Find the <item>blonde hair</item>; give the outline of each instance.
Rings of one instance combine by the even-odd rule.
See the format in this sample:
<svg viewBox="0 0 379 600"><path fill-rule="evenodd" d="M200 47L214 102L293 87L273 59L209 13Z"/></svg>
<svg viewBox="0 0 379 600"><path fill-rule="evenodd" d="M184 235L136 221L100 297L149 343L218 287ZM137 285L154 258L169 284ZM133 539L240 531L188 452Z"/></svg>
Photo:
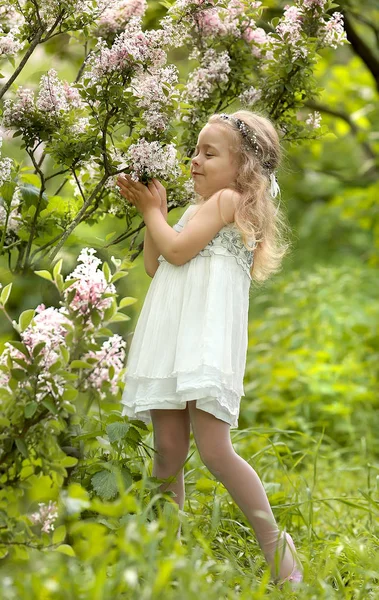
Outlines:
<svg viewBox="0 0 379 600"><path fill-rule="evenodd" d="M238 167L236 181L230 186L241 195L235 213L235 224L241 233L244 245L249 250L256 244L253 263L250 271L253 280L258 283L262 283L272 274L281 270L282 261L292 245L287 236L290 230L280 202L276 204L270 193L270 185L269 172L263 167L263 163L269 161L271 165L270 171L276 171L280 164L283 153L278 134L273 123L269 118L258 113L247 110L239 110L229 115L242 120L255 134L260 151L257 156L253 149L246 146L241 132L229 121L224 120L217 112L208 119L208 124L219 124L228 132L230 141L230 149L236 157Z"/></svg>

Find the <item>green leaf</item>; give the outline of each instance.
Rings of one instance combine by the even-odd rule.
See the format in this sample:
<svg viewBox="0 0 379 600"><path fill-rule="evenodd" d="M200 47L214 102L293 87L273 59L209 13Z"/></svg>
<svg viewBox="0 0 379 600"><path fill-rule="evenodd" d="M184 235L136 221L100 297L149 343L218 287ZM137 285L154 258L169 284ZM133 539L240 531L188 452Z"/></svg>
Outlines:
<svg viewBox="0 0 379 600"><path fill-rule="evenodd" d="M78 281L79 281L79 278L74 278L66 281L65 282L62 289L64 291L70 287L71 286Z"/></svg>
<svg viewBox="0 0 379 600"><path fill-rule="evenodd" d="M58 412L57 408L52 400L53 399L47 398L43 399L42 398L41 402L50 412L56 415L58 414Z"/></svg>
<svg viewBox="0 0 379 600"><path fill-rule="evenodd" d="M131 297L125 297L123 298L122 298L119 304L119 308L123 308L130 305L135 304L133 303L137 302L137 298Z"/></svg>
<svg viewBox="0 0 379 600"><path fill-rule="evenodd" d="M57 275L61 273L61 269L63 261L63 259L60 259L55 265L53 269L53 273L54 279L55 279Z"/></svg>
<svg viewBox="0 0 379 600"><path fill-rule="evenodd" d="M12 283L6 285L3 289L0 296L0 302L4 307L8 300L11 292L12 287Z"/></svg>
<svg viewBox="0 0 379 600"><path fill-rule="evenodd" d="M91 481L94 490L104 501L104 499L108 500L114 497L118 492L118 488L115 473L103 470L96 473L92 476Z"/></svg>
<svg viewBox="0 0 379 600"><path fill-rule="evenodd" d="M104 262L103 265L102 270L104 274L106 281L109 282L111 278L111 272L108 263Z"/></svg>
<svg viewBox="0 0 379 600"><path fill-rule="evenodd" d="M116 272L113 276L111 280L112 283L114 283L118 280L130 274L128 272L120 271L121 272Z"/></svg>
<svg viewBox="0 0 379 600"><path fill-rule="evenodd" d="M38 407L38 403L34 401L33 401L24 406L24 414L26 418L32 418L35 413Z"/></svg>
<svg viewBox="0 0 379 600"><path fill-rule="evenodd" d="M14 341L12 340L8 343L24 354L26 357L30 358L30 356L29 352L27 348L23 343L19 341Z"/></svg>
<svg viewBox="0 0 379 600"><path fill-rule="evenodd" d="M88 369L86 368L91 368L94 366L87 362L86 362L83 360L74 360L70 363L69 367L73 369L78 369L83 368Z"/></svg>
<svg viewBox="0 0 379 600"><path fill-rule="evenodd" d="M19 318L19 324L20 332L23 332L28 326L31 322L33 318L35 313L35 309L28 309L21 313L20 317Z"/></svg>
<svg viewBox="0 0 379 600"><path fill-rule="evenodd" d="M122 440L127 434L129 430L129 424L121 421L117 421L106 426L106 431L110 442L117 442Z"/></svg>
<svg viewBox="0 0 379 600"><path fill-rule="evenodd" d="M54 531L52 540L54 544L55 544L63 542L66 536L66 526L64 525L59 525Z"/></svg>
<svg viewBox="0 0 379 600"><path fill-rule="evenodd" d="M55 551L60 553L65 554L69 556L75 557L76 555L74 550L71 546L66 544L62 544L62 545L56 548Z"/></svg>
<svg viewBox="0 0 379 600"><path fill-rule="evenodd" d="M50 281L53 281L53 278L50 272L46 270L42 270L38 271L35 271L35 275L36 274L41 277Z"/></svg>
<svg viewBox="0 0 379 600"><path fill-rule="evenodd" d="M22 438L15 438L15 442L18 449L23 456L27 458L29 457L28 451L25 442Z"/></svg>
<svg viewBox="0 0 379 600"><path fill-rule="evenodd" d="M78 459L74 457L70 456L66 456L61 462L61 465L64 467L71 467L75 466L78 462Z"/></svg>
<svg viewBox="0 0 379 600"><path fill-rule="evenodd" d="M129 316L122 313L116 313L110 320L109 322L113 322L126 321L131 319Z"/></svg>

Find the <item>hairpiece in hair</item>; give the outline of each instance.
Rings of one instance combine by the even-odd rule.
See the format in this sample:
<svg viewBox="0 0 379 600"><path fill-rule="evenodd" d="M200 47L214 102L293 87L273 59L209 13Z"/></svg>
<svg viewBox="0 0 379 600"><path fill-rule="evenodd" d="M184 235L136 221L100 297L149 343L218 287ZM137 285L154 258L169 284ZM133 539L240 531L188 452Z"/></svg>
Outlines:
<svg viewBox="0 0 379 600"><path fill-rule="evenodd" d="M223 119L234 123L241 133L243 137L250 145L253 149L256 155L259 156L261 150L259 145L257 139L255 132L248 128L246 124L240 119L232 116L222 112L219 116ZM270 182L271 184L270 188L270 192L272 197L276 197L279 192L280 195L280 190L275 173L274 174L273 167L271 161L266 161L261 164L269 173ZM280 200L277 209L279 209Z"/></svg>

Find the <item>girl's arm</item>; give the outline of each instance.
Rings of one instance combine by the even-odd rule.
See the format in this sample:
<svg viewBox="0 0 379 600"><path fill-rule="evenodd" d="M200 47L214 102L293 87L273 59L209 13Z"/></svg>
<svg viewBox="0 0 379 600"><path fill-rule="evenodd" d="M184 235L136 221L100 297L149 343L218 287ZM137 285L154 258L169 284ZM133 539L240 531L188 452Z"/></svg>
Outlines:
<svg viewBox="0 0 379 600"><path fill-rule="evenodd" d="M159 261L157 260L161 253L159 251L151 236L147 227L145 228L144 245L144 265L146 273L152 278L155 274L155 273L159 266ZM167 199L166 190L160 182L156 182L156 186L161 200L161 204L160 209L167 222L167 216L168 212L167 207Z"/></svg>
<svg viewBox="0 0 379 600"><path fill-rule="evenodd" d="M144 244L143 254L144 256L144 265L146 273L152 278L155 274L155 273L159 266L158 258L161 254L157 248L151 236L147 227L145 227ZM167 222L167 204L163 205L163 207L161 203L161 211Z"/></svg>

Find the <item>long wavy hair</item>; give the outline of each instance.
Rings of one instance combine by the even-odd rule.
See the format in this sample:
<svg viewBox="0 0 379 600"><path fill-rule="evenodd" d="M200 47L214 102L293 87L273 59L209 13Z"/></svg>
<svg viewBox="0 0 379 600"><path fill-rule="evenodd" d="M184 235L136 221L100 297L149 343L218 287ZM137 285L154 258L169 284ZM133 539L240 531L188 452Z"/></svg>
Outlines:
<svg viewBox="0 0 379 600"><path fill-rule="evenodd" d="M263 283L272 274L281 270L283 257L289 252L292 244L289 238L290 230L285 213L282 209L282 203L270 195L270 172L262 165L269 161L271 171L276 171L281 163L283 152L278 134L272 121L267 117L260 113L247 110L239 110L229 115L243 121L255 134L260 150L258 155L244 143L244 139L238 128L230 121L223 120L218 113L212 115L208 120L208 124L216 123L225 128L230 142L230 149L233 154L238 166L236 179L230 187L241 195L235 213L235 225L239 229L245 247L249 250L255 246L253 263L250 271L253 280L258 283ZM196 193L196 204L204 203L204 198Z"/></svg>

